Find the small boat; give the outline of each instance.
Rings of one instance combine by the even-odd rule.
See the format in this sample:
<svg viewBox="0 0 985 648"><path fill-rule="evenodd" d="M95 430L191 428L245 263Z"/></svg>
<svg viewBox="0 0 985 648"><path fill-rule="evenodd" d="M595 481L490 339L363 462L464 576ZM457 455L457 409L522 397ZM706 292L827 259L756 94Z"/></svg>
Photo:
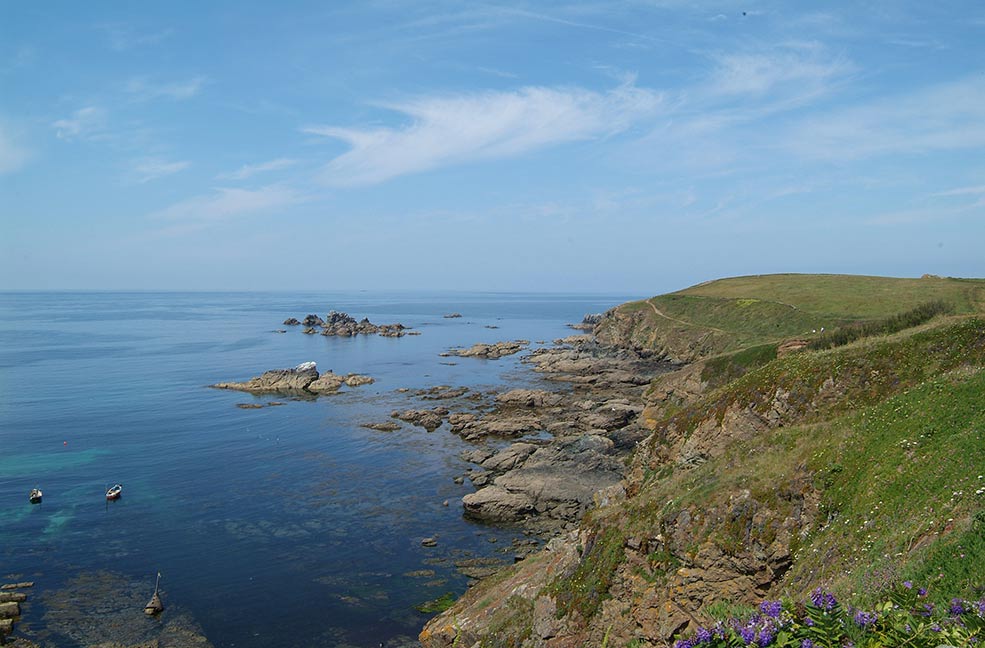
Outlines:
<svg viewBox="0 0 985 648"><path fill-rule="evenodd" d="M145 606L144 610L145 614L153 616L162 612L164 608L158 592L161 574L158 571L157 580L153 596Z"/></svg>
<svg viewBox="0 0 985 648"><path fill-rule="evenodd" d="M35 488L31 490L29 498L30 503L35 504L42 502L43 495L42 490Z"/></svg>
<svg viewBox="0 0 985 648"><path fill-rule="evenodd" d="M122 485L118 484L115 484L106 491L106 500L115 500L119 499L122 493Z"/></svg>

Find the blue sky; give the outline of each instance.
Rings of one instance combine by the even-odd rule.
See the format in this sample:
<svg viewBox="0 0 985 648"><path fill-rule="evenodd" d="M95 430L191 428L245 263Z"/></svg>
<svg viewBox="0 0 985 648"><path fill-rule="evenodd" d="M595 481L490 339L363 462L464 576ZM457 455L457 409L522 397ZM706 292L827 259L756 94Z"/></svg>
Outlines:
<svg viewBox="0 0 985 648"><path fill-rule="evenodd" d="M591 291L656 294L720 276L776 272L837 272L903 276L985 276L985 3L971 2L812 3L750 0L614 0L607 2L194 2L140 3L9 2L0 7L0 289L430 289Z"/></svg>

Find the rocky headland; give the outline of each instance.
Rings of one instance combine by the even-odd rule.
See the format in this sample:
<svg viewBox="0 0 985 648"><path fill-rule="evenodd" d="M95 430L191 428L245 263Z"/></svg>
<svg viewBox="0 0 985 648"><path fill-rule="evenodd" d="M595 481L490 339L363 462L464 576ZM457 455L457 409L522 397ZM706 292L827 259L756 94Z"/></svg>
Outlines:
<svg viewBox="0 0 985 648"><path fill-rule="evenodd" d="M921 280L821 275L765 275L712 282L613 309L594 325L590 336L574 336L523 358L555 388L505 394L482 410L448 415L451 430L487 444L468 452L477 491L463 499L465 514L494 522L519 524L553 537L544 548L476 586L427 624L419 637L425 648L502 645L530 648L572 648L584 646L669 647L679 633L713 625L709 604L756 605L766 597L802 599L817 586L848 596L883 596L901 574L920 574L952 592L980 591L985 512L959 485L981 481L980 401L985 385L985 295L982 280ZM543 478L541 459L550 453L549 469L566 465L563 490L549 479L518 485L526 476ZM588 474L593 498L564 503L556 493L579 493L571 472ZM951 316L925 306L944 297L965 310ZM883 317L859 334L862 311L866 318ZM494 445L495 432L506 431L513 442ZM843 327L824 338L822 326ZM568 520L544 530L543 520ZM979 556L968 578L971 553ZM938 442L927 426L948 438ZM959 444L974 456L956 455Z"/></svg>

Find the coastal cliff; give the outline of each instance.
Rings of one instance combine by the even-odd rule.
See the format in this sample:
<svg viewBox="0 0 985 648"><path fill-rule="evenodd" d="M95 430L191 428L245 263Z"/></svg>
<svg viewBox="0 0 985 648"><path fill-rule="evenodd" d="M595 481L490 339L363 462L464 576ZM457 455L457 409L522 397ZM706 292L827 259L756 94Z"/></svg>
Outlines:
<svg viewBox="0 0 985 648"><path fill-rule="evenodd" d="M939 591L962 595L985 582L985 487L980 468L985 464L985 316L985 281L794 275L726 279L615 308L594 329L596 341L677 361L679 369L654 375L641 399L637 424L648 432L632 454L622 487L604 492L575 528L556 537L541 551L470 589L454 606L431 621L419 637L426 648L450 646L665 646L682 632L710 622L727 606L755 604L764 597L798 597L820 585L866 602L902 578L930 582Z"/></svg>

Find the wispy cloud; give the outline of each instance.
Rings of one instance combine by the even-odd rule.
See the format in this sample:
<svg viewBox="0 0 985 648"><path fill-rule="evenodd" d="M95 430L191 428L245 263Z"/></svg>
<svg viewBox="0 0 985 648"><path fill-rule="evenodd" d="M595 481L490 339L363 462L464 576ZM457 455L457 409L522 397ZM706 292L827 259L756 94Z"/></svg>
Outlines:
<svg viewBox="0 0 985 648"><path fill-rule="evenodd" d="M193 197L171 205L148 215L149 219L169 222L168 231L183 232L201 229L228 221L240 217L269 213L305 201L304 197L292 188L280 184L265 186L257 189L217 188L208 194Z"/></svg>
<svg viewBox="0 0 985 648"><path fill-rule="evenodd" d="M980 195L985 194L985 185L977 186L962 187L935 193L934 196L951 196L974 195Z"/></svg>
<svg viewBox="0 0 985 648"><path fill-rule="evenodd" d="M653 113L662 101L659 93L625 83L610 91L603 93L574 88L526 87L513 92L489 92L440 97L427 97L385 107L412 118L411 124L400 128L353 129L330 126L308 126L303 132L344 140L352 149L331 161L319 175L329 185L365 185L379 183L398 176L476 160L514 156L560 143L612 135L627 129L643 116Z"/></svg>
<svg viewBox="0 0 985 648"><path fill-rule="evenodd" d="M147 101L157 99L186 100L198 94L207 82L205 77L200 76L184 81L165 83L153 82L144 77L135 77L130 79L125 86L125 91L138 101Z"/></svg>
<svg viewBox="0 0 985 648"><path fill-rule="evenodd" d="M56 131L57 138L69 141L74 140L91 140L98 139L104 136L106 132L106 112L99 106L88 106L75 111L70 117L55 121L51 125Z"/></svg>
<svg viewBox="0 0 985 648"><path fill-rule="evenodd" d="M985 147L985 74L923 89L906 95L880 99L860 106L842 109L801 121L784 140L794 151L810 158L835 159L855 159L887 154L909 154L940 150L952 150Z"/></svg>
<svg viewBox="0 0 985 648"><path fill-rule="evenodd" d="M216 179L225 180L242 180L247 179L261 173L271 172L288 168L297 164L298 160L286 158L278 158L267 162L250 165L244 165L235 171L218 175Z"/></svg>
<svg viewBox="0 0 985 648"><path fill-rule="evenodd" d="M854 71L854 66L843 58L829 56L817 44L799 43L789 45L766 52L728 54L717 57L717 64L711 76L710 83L712 93L724 95L761 95L782 91L785 86L801 94L814 93L834 79L844 77Z"/></svg>
<svg viewBox="0 0 985 648"><path fill-rule="evenodd" d="M16 143L12 137L8 134L6 129L2 123L0 123L0 174L10 173L18 170L25 164L29 157L28 151Z"/></svg>
<svg viewBox="0 0 985 648"><path fill-rule="evenodd" d="M133 162L132 168L137 177L137 182L141 184L177 173L189 167L191 163L187 161L168 161L156 158L143 158Z"/></svg>
<svg viewBox="0 0 985 648"><path fill-rule="evenodd" d="M163 41L172 35L173 30L168 29L146 32L141 32L125 24L116 23L98 26L106 34L111 49L120 52L127 51L140 46L155 44Z"/></svg>

